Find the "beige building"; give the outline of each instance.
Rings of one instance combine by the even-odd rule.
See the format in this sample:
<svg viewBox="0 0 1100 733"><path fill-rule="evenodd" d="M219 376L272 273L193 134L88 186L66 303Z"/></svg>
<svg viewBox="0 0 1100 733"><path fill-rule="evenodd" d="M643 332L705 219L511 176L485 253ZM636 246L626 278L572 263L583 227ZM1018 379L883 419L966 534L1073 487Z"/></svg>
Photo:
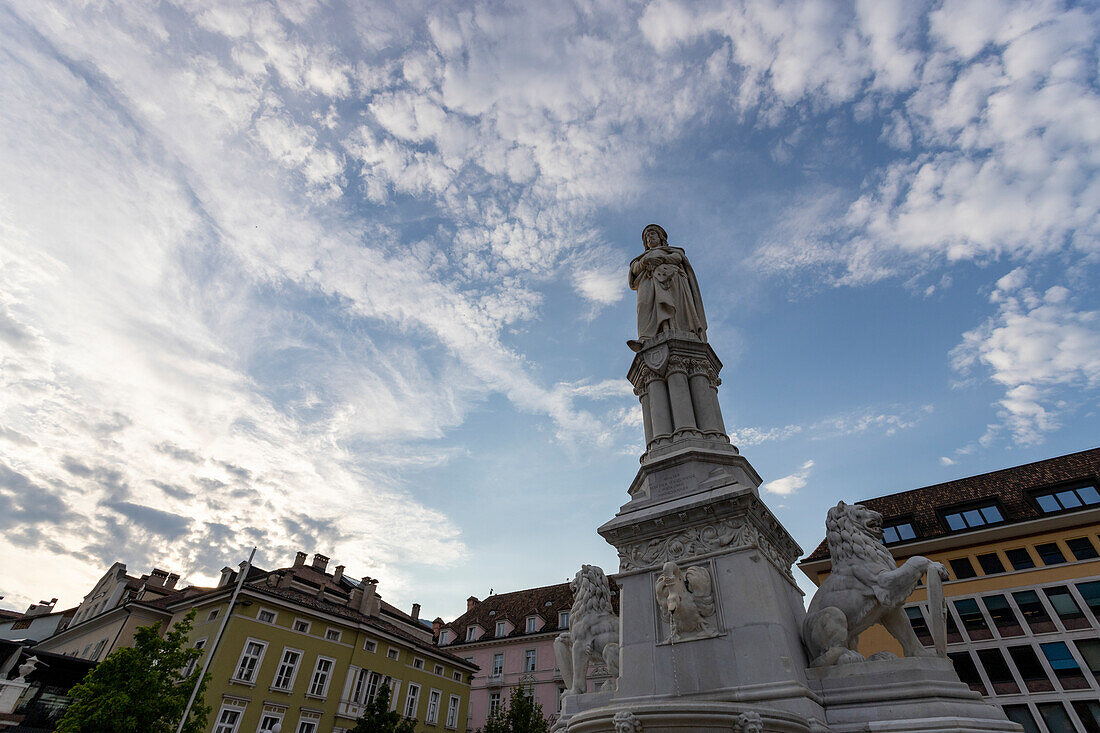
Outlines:
<svg viewBox="0 0 1100 733"><path fill-rule="evenodd" d="M961 679L1023 726L1026 733L1100 733L1100 448L858 502L883 515L884 541L899 563L917 554L943 563L951 574L943 589L948 601L948 652ZM926 591L919 586L905 606L912 626L924 644L931 647ZM798 565L819 586L832 570L825 542ZM865 655L884 650L900 654L899 645L879 626L862 634L858 650Z"/></svg>

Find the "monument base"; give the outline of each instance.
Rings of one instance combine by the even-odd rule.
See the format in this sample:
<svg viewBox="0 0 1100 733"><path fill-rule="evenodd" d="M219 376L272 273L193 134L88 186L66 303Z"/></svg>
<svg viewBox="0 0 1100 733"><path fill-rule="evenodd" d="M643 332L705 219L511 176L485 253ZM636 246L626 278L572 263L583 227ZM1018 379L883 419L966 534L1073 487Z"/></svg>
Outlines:
<svg viewBox="0 0 1100 733"><path fill-rule="evenodd" d="M30 687L29 683L5 680L0 680L0 713L13 713L19 702L24 692Z"/></svg>
<svg viewBox="0 0 1100 733"><path fill-rule="evenodd" d="M929 733L933 732L984 733L991 731L1023 731L1018 724L1008 721L1001 709L988 703L958 679L950 660L937 657L917 657L872 661L810 669L807 674L810 687L821 695L829 731L836 733L865 733L873 731L896 733Z"/></svg>

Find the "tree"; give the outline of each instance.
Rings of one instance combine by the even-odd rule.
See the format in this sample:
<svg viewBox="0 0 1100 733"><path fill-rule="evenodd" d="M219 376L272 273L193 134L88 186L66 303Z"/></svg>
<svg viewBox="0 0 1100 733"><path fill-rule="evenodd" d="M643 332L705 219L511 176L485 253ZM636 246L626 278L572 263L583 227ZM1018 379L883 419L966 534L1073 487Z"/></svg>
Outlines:
<svg viewBox="0 0 1100 733"><path fill-rule="evenodd" d="M399 713L390 710L390 691L388 686L384 681L375 695L367 704L363 714L358 720L356 726L348 733L415 733L415 719L402 718Z"/></svg>
<svg viewBox="0 0 1100 733"><path fill-rule="evenodd" d="M73 700L57 724L56 733L174 733L201 672L196 669L184 678L183 673L201 658L202 650L186 646L196 612L194 608L162 637L159 624L137 628L134 646L115 650L69 692ZM185 733L199 733L204 730L211 708L202 702L209 674L202 681L188 720L183 729Z"/></svg>
<svg viewBox="0 0 1100 733"><path fill-rule="evenodd" d="M488 718L481 733L548 733L549 726L543 714L541 705L534 700L533 689L522 684L513 688L507 704L499 706Z"/></svg>

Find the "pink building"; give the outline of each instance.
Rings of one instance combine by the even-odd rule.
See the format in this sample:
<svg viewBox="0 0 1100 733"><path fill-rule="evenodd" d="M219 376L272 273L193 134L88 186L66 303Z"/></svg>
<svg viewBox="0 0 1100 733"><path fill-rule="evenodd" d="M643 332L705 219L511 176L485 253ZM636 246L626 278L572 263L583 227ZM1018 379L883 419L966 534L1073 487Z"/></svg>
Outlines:
<svg viewBox="0 0 1100 733"><path fill-rule="evenodd" d="M472 596L467 601L467 612L450 623L444 624L438 619L436 643L454 654L480 666L471 684L468 730L473 731L482 727L491 711L510 697L512 689L520 684L529 685L545 716L553 722L557 719L560 695L564 688L560 671L557 667L553 644L557 635L568 628L572 594L567 583L488 596L483 602ZM589 670L589 691L608 677L603 666L590 665ZM617 586L611 579L612 601L617 610L618 603Z"/></svg>

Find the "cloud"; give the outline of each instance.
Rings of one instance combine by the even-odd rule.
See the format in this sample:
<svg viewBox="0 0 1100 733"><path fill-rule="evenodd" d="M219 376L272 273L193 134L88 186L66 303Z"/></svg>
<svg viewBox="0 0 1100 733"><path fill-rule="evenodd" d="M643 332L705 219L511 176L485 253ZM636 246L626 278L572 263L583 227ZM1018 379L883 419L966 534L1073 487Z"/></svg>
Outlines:
<svg viewBox="0 0 1100 733"><path fill-rule="evenodd" d="M999 422L984 436L987 443L999 428L1005 427L1018 445L1040 444L1046 435L1059 427L1061 414L1069 409L1069 396L1085 389L1095 389L1100 383L1100 312L1079 310L1074 307L1072 293L1060 284L1041 291L1026 286L1029 279L1026 269L1018 268L998 280L989 297L997 312L976 328L963 334L962 341L950 352L951 366L963 377L980 371L1004 390L1004 396L997 402Z"/></svg>
<svg viewBox="0 0 1100 733"><path fill-rule="evenodd" d="M761 487L764 491L781 496L788 496L795 493L806 485L810 471L814 465L814 460L807 460L801 467L799 471L769 482L764 483Z"/></svg>

